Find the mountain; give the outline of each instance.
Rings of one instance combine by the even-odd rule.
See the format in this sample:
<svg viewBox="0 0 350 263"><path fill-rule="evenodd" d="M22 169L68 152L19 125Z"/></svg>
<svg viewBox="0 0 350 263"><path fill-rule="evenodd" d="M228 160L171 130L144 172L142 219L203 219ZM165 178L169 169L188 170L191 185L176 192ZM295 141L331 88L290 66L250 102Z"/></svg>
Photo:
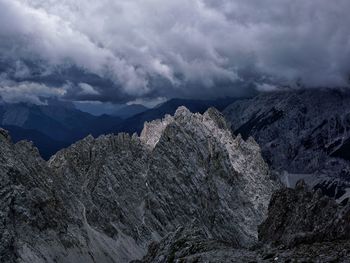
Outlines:
<svg viewBox="0 0 350 263"><path fill-rule="evenodd" d="M41 155L44 159L48 159L55 153L61 149L69 146L71 144L68 142L57 141L36 130L24 129L17 126L1 126L5 129L10 132L12 140L15 142L18 142L22 140L27 140L33 142L35 146L39 149Z"/></svg>
<svg viewBox="0 0 350 263"><path fill-rule="evenodd" d="M227 242L213 238L200 228L196 227L190 228L179 227L176 231L170 233L160 242L151 244L145 257L136 263L175 262L214 262L218 263L231 262L334 262L349 263L350 249L350 224L348 219L350 215L350 204L340 205L333 199L322 195L321 190L315 191L308 190L304 181L299 181L295 189L284 188L274 193L270 203L267 219L259 227L259 244L249 249L238 248Z"/></svg>
<svg viewBox="0 0 350 263"><path fill-rule="evenodd" d="M118 109L118 110L113 113L114 116L117 116L123 119L126 119L149 110L148 108L142 105L138 104L134 104L132 105L127 105Z"/></svg>
<svg viewBox="0 0 350 263"><path fill-rule="evenodd" d="M224 114L234 134L241 134L244 139L251 136L258 142L262 149L263 156L273 170L277 172L286 185L293 187L299 179L303 179L312 187L322 189L324 193L335 197L341 201L348 198L350 193L350 164L349 160L350 122L350 93L346 91L327 89L321 90L299 90L265 93L254 98L235 102L224 110Z"/></svg>
<svg viewBox="0 0 350 263"><path fill-rule="evenodd" d="M345 200L341 203L317 190L309 189L304 181L298 181L294 189L281 187L263 159L260 148L251 136L244 140L241 135L234 136L221 113L211 107L204 114L192 113L184 107L179 107L173 116L168 115L161 119L146 123L140 136L121 133L117 135L104 135L96 138L89 136L52 156L47 163L41 158L37 149L30 143L23 141L13 144L7 131L0 129L0 261L5 262L132 262L136 263L169 262L347 262L350 255L350 203Z"/></svg>
<svg viewBox="0 0 350 263"><path fill-rule="evenodd" d="M235 98L221 98L223 99L211 100L200 100L178 99L172 99L159 105L156 107L143 112L132 117L127 119L118 125L116 126L115 130L119 132L135 133L140 133L143 127L144 123L150 121L161 118L167 114L171 115L175 113L176 109L181 106L185 106L192 112L204 113L208 108L213 107L219 110L223 110L227 106L237 99Z"/></svg>
<svg viewBox="0 0 350 263"><path fill-rule="evenodd" d="M180 226L186 227L197 226L208 236L218 240L223 240L235 247L250 247L258 242L257 227L265 219L270 198L277 185L270 177L269 170L260 153L260 149L253 139L244 140L239 136L233 137L220 113L213 108L202 114L193 114L181 106L175 114L146 124L141 136L124 134L100 136L97 140L90 136L57 153L47 162L42 160L36 148L26 142L12 143L7 131L0 130L0 187L1 191L0 198L0 258L1 262L124 262L143 258L152 242L157 242Z"/></svg>
<svg viewBox="0 0 350 263"><path fill-rule="evenodd" d="M4 104L0 105L0 123L3 128L7 128L14 133L14 140L23 139L32 140L39 149L44 158L48 158L59 150L90 134L96 136L107 133L113 132L113 127L121 121L121 118L104 115L97 117L77 110L73 107L69 107L60 104L36 105L21 103L16 104Z"/></svg>
<svg viewBox="0 0 350 263"><path fill-rule="evenodd" d="M203 112L212 106L222 109L234 101L234 99L228 98L224 99L210 101L173 99L153 109L148 109L141 105L133 105L127 106L121 109L113 116L107 115L95 116L85 112L78 110L71 104L53 100L49 101L48 105L34 105L25 103L9 104L4 103L0 104L0 126L11 131L13 139L16 142L21 139L31 140L38 147L41 154L45 159L48 159L59 150L66 147L90 134L94 136L111 133L126 132L131 134L135 132L140 133L145 122L161 118L166 114L173 114L179 106L185 105L194 112Z"/></svg>
<svg viewBox="0 0 350 263"><path fill-rule="evenodd" d="M259 236L261 241L265 243L270 243L278 246L282 245L287 248L294 247L303 244L310 244L318 242L331 242L335 240L350 240L350 224L349 220L350 214L350 202L347 204L339 204L333 199L323 195L320 189L310 192L304 181L299 181L294 189L285 189L277 191L273 196L270 203L268 217L266 221L259 226Z"/></svg>

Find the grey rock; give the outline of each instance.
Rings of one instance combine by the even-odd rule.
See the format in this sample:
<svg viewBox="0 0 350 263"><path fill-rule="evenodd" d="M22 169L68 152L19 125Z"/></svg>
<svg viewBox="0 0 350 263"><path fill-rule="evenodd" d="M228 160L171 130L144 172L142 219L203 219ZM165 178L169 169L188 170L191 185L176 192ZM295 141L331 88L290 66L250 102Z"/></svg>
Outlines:
<svg viewBox="0 0 350 263"><path fill-rule="evenodd" d="M138 262L147 263L178 262L323 262L349 262L350 254L350 223L349 219L350 213L350 207L337 204L334 199L325 196L319 191L309 191L305 183L301 180L295 189L281 189L273 195L269 208L268 217L259 227L259 237L260 243L256 246L249 249L237 248L225 240L213 239L200 229L196 228L196 224L184 228L180 228L169 234L160 243L151 243L147 255Z"/></svg>
<svg viewBox="0 0 350 263"><path fill-rule="evenodd" d="M138 262L147 263L179 262L215 262L219 263L226 262L256 262L261 257L255 251L233 247L230 243L213 239L207 236L205 232L197 228L192 228L186 229L181 227L174 232L169 234L159 243L152 243L149 247L148 253L143 259ZM132 263L137 263L136 261Z"/></svg>
<svg viewBox="0 0 350 263"><path fill-rule="evenodd" d="M298 90L264 93L252 99L235 102L225 109L224 114L234 134L241 134L244 139L252 136L261 146L264 159L279 176L286 186L293 187L298 180L303 179L312 187L322 189L325 194L337 198L340 202L350 197L350 146L350 93L346 91L325 89L323 90Z"/></svg>
<svg viewBox="0 0 350 263"><path fill-rule="evenodd" d="M272 243L275 245L283 245L286 247L294 247L300 244L310 244L318 242L322 242L340 240L350 240L350 204L345 205L337 204L335 200L326 196L323 196L320 190L312 192L308 190L305 182L299 181L295 189L286 189L277 191L273 196L270 203L268 217L266 221L259 226L259 239L265 243Z"/></svg>
<svg viewBox="0 0 350 263"><path fill-rule="evenodd" d="M0 256L1 262L13 262L34 260L37 262L44 262L45 257L50 255L40 256L46 253L50 246L54 246L58 249L58 243L62 244L62 235L69 235L68 226L70 224L79 225L79 218L75 218L69 211L71 204L68 199L64 199L64 194L61 190L63 185L59 178L52 173L40 156L37 149L33 147L31 143L23 142L12 144L9 137L0 130L0 174L1 176L0 187L1 206L0 211ZM41 247L41 253L36 252Z"/></svg>
<svg viewBox="0 0 350 263"><path fill-rule="evenodd" d="M211 109L203 115L190 113L186 108L180 107L173 116L146 124L141 136L123 134L102 136L96 139L90 136L53 156L47 163L41 159L36 148L29 143L23 142L12 144L6 132L0 130L0 174L1 178L0 187L1 220L0 227L0 261L5 262L125 262L142 258L147 252L148 245L152 242L157 242L180 227L196 224L205 236L213 240L224 240L231 247L250 247L258 242L257 227L266 218L268 205L271 195L278 186L270 177L269 169L262 157L259 146L253 139L244 140L239 136L233 137L219 111Z"/></svg>
<svg viewBox="0 0 350 263"><path fill-rule="evenodd" d="M237 262L247 263L258 262L306 262L329 263L339 262L342 263L348 263L350 255L350 240L340 240L329 242L325 242L309 244L301 244L297 246L289 248L272 247L266 246L256 249L245 249L233 247L223 241L208 239L199 229L180 229L175 232L168 235L159 243L152 243L147 254L142 260L133 261L130 263L161 263L170 262L199 263L216 262L220 263Z"/></svg>

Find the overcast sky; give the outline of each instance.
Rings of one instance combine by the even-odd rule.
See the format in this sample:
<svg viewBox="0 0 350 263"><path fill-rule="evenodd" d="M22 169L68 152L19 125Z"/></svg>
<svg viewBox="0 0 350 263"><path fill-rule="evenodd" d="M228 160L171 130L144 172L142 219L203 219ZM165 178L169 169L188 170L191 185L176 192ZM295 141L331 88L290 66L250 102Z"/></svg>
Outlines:
<svg viewBox="0 0 350 263"><path fill-rule="evenodd" d="M348 86L350 71L350 0L154 0L0 0L0 95L6 102L28 101L39 104L45 102L45 98L54 97L75 101L126 102L158 101L170 97L189 97L202 98L250 93L253 89L270 90L280 85L291 85L298 82L309 87L324 86Z"/></svg>

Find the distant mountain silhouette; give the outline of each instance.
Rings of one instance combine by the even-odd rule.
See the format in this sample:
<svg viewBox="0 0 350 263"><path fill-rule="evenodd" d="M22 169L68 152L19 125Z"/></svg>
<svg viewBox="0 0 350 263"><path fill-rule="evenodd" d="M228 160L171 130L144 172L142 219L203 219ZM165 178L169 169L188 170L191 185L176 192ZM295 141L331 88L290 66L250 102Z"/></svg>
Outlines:
<svg viewBox="0 0 350 263"><path fill-rule="evenodd" d="M123 119L126 119L149 110L149 108L139 104L136 104L132 105L127 105L119 109L115 112L112 114L115 116L117 116Z"/></svg>
<svg viewBox="0 0 350 263"><path fill-rule="evenodd" d="M72 105L68 103L50 102L49 105L34 105L25 103L9 104L0 104L0 126L10 131L13 141L26 140L32 141L39 150L41 155L46 159L58 151L83 138L90 134L96 137L103 134L123 132L132 133L141 131L145 122L161 118L168 114L174 114L176 110L179 106L186 106L190 111L195 112L203 113L210 107L215 107L219 110L222 110L237 99L225 98L214 100L200 100L172 99L152 109L148 109L141 105L134 105L126 106L116 113L121 117L107 115L95 116L77 109Z"/></svg>
<svg viewBox="0 0 350 263"><path fill-rule="evenodd" d="M5 129L9 131L13 142L17 142L23 140L32 141L37 148L38 148L41 155L44 159L48 159L55 153L61 149L69 146L71 143L67 142L57 141L46 135L40 132L35 130L25 129L15 126L1 126Z"/></svg>
<svg viewBox="0 0 350 263"><path fill-rule="evenodd" d="M98 136L105 133L113 132L113 127L122 121L119 117L106 115L98 116L94 116L71 107L66 107L62 105L47 105L41 106L23 103L16 104L6 104L0 105L0 123L2 127L11 131L14 142L25 139L33 141L40 151L43 157L47 158L58 150L73 143L74 142L85 137L90 134L94 136Z"/></svg>

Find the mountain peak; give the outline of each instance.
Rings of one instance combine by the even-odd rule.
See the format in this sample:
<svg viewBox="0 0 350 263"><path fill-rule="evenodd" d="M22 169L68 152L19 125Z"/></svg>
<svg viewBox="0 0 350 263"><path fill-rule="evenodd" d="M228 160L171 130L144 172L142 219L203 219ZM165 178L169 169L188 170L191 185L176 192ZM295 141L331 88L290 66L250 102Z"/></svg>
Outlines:
<svg viewBox="0 0 350 263"><path fill-rule="evenodd" d="M189 116L191 113L188 108L184 106L180 106L176 111L174 116L175 118L180 117L182 117Z"/></svg>
<svg viewBox="0 0 350 263"><path fill-rule="evenodd" d="M204 117L208 117L213 120L217 124L219 128L224 129L228 129L228 127L226 123L225 119L222 113L217 110L216 108L212 107L211 107L204 113Z"/></svg>
<svg viewBox="0 0 350 263"><path fill-rule="evenodd" d="M0 154L0 171L7 181L0 181L12 195L8 202L8 196L0 195L0 204L4 204L2 210L8 212L0 215L1 222L12 222L13 226L0 228L0 235L14 229L19 229L11 237L18 246L12 256L15 262L17 258L34 258L38 261L77 262L116 262L128 262L135 259L139 259L146 254L146 249L152 241L159 241L169 233L181 226L185 228L195 225L208 237L227 242L236 247L250 247L258 242L257 228L267 215L269 199L276 188L276 183L270 179L269 169L262 157L258 145L233 136L225 126L221 116L214 108L204 114L192 113L185 107L179 107L174 116L167 115L162 119L146 123L140 137L121 133L117 135L103 135L96 138L89 136L54 155L48 162L44 162L30 143L22 142L15 144L0 140L2 147ZM12 220L14 210L16 221ZM19 199L21 206L16 205Z"/></svg>
<svg viewBox="0 0 350 263"><path fill-rule="evenodd" d="M115 244L112 250L108 249L106 254L113 255L118 254L115 260L123 262L142 257L145 253L145 249L151 241L158 241L168 233L193 222L209 236L221 240L225 240L237 246L250 246L256 243L258 238L256 229L266 216L270 197L276 188L276 183L270 179L269 170L260 153L260 149L256 144L238 137L233 137L230 131L224 127L221 116L215 109L210 109L206 114L192 113L184 107L180 107L173 116L167 115L162 119L146 122L140 137L123 134L101 136L96 139L86 139L77 143L53 156L48 164L67 184L67 191L78 200L86 219L83 228L94 229L94 233L109 239L109 243Z"/></svg>
<svg viewBox="0 0 350 263"><path fill-rule="evenodd" d="M177 123L181 126L191 127L197 127L195 132L200 132L203 125L213 133L217 133L217 130L222 130L227 133L231 136L225 120L222 114L216 109L212 107L207 110L203 115L199 113L192 113L189 109L184 106L179 106L174 115L174 116L167 115L162 119L155 120L150 122L145 122L144 127L141 133L140 138L144 143L148 145L153 149L161 138L167 127L171 124Z"/></svg>
<svg viewBox="0 0 350 263"><path fill-rule="evenodd" d="M149 146L153 149L158 142L168 124L174 121L173 117L169 115L166 115L163 119L159 120L155 120L150 122L145 122L144 127L141 133L140 138L142 142Z"/></svg>

